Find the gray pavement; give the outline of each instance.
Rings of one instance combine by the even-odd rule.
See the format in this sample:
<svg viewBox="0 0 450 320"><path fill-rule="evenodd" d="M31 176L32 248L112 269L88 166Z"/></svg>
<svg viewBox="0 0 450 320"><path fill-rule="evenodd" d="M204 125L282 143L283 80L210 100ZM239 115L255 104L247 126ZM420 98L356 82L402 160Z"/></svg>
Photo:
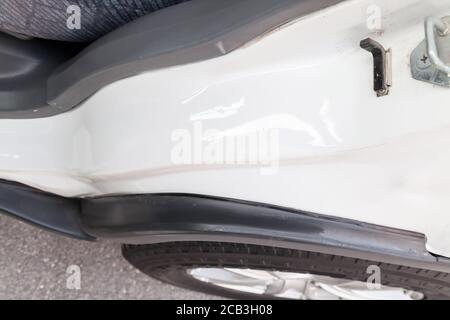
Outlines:
<svg viewBox="0 0 450 320"><path fill-rule="evenodd" d="M103 241L92 243L67 239L30 226L9 217L0 214L0 299L208 299L212 297L163 284L144 275L128 264L121 256L119 244ZM81 269L81 290L67 290L67 278L66 269L72 265L78 265Z"/></svg>

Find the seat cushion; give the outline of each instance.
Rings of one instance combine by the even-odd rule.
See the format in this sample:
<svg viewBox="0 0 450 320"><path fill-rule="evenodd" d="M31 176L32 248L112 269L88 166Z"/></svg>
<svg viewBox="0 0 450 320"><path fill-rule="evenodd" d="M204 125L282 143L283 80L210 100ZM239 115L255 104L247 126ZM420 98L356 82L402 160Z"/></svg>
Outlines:
<svg viewBox="0 0 450 320"><path fill-rule="evenodd" d="M189 0L19 0L0 0L0 30L5 32L34 37L55 40L78 42L90 42L133 20L150 13ZM73 12L67 9L73 5L77 6ZM79 20L73 20L79 18L72 15L77 14L78 8L80 13Z"/></svg>

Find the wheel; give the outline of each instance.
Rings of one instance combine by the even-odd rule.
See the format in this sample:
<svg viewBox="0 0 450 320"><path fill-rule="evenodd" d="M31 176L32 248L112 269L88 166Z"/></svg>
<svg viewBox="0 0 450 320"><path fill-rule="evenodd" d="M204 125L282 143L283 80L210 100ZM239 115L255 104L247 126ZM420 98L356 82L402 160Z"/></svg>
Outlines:
<svg viewBox="0 0 450 320"><path fill-rule="evenodd" d="M205 242L177 242L148 245L124 245L122 250L125 258L134 266L149 276L173 285L214 295L240 299L272 299L281 298L309 300L352 299L399 299L403 300L450 299L450 276L446 273L338 256L319 253L245 244Z"/></svg>

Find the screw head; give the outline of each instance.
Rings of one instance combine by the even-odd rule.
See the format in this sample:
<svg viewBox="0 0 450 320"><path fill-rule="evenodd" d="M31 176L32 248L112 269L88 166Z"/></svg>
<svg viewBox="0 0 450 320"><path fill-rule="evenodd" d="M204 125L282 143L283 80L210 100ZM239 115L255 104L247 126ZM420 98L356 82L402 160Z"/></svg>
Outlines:
<svg viewBox="0 0 450 320"><path fill-rule="evenodd" d="M429 57L427 56L429 55L424 54L419 60L418 62L418 66L421 68L428 68L432 65Z"/></svg>

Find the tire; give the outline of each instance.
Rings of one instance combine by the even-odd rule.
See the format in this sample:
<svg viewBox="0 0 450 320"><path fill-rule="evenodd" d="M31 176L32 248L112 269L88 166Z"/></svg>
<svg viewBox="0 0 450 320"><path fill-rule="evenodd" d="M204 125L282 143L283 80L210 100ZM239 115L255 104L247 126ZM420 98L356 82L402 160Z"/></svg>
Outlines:
<svg viewBox="0 0 450 320"><path fill-rule="evenodd" d="M209 294L231 298L242 299L270 299L274 297L251 294L227 289L197 280L187 272L193 268L219 267L305 273L322 276L366 282L370 276L367 272L368 266L377 265L381 271L381 284L388 286L422 293L425 299L450 299L450 275L446 273L351 258L312 252L294 250L262 246L231 243L201 242L176 242L147 245L123 245L122 251L125 258L134 266L146 274L161 281L180 287Z"/></svg>

